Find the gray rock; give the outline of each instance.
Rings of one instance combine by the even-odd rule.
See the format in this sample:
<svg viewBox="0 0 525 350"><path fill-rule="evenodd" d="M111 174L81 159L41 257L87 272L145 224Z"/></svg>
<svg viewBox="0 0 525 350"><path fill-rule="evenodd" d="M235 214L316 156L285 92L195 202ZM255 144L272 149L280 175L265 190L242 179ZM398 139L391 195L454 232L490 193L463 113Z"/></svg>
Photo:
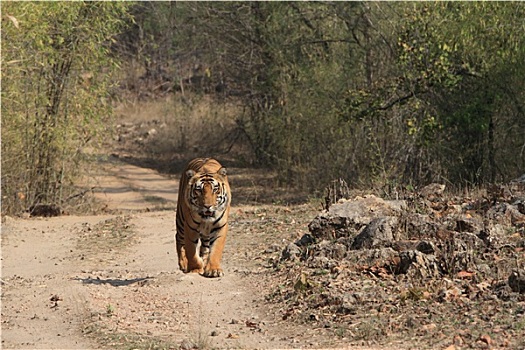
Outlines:
<svg viewBox="0 0 525 350"><path fill-rule="evenodd" d="M331 206L328 212L329 216L334 217L343 217L348 219L353 222L364 225L369 223L375 218L386 216L392 216L396 214L401 214L407 207L406 202L401 200L384 200L381 198L371 195L343 202Z"/></svg>
<svg viewBox="0 0 525 350"><path fill-rule="evenodd" d="M415 248L416 250L421 252L425 254L431 254L435 253L436 249L433 243L428 241L421 241L419 242L418 242Z"/></svg>
<svg viewBox="0 0 525 350"><path fill-rule="evenodd" d="M391 248L381 248L379 249L373 249L351 250L347 252L346 259L347 261L361 265L376 266L380 266L391 265L392 261L399 258L399 253Z"/></svg>
<svg viewBox="0 0 525 350"><path fill-rule="evenodd" d="M454 230L458 232L463 232L476 233L480 232L483 228L483 223L481 219L480 218L472 217L467 217L463 215L463 216L457 219L456 221Z"/></svg>
<svg viewBox="0 0 525 350"><path fill-rule="evenodd" d="M397 217L380 217L372 220L355 238L350 248L354 250L359 249L366 249L382 247L389 245L391 245L394 238L393 232L397 229L398 219Z"/></svg>
<svg viewBox="0 0 525 350"><path fill-rule="evenodd" d="M365 226L369 224L375 219L387 217L398 217L406 210L407 206L405 201L388 201L372 195L340 202L331 206L328 211L321 212L309 225L309 229L311 234L314 239L334 239L357 234Z"/></svg>
<svg viewBox="0 0 525 350"><path fill-rule="evenodd" d="M400 261L395 272L399 274L409 274L411 277L424 279L430 277L436 277L440 275L439 266L438 262L436 260L435 256L422 253L419 251L414 250L412 251L404 251L399 254Z"/></svg>
<svg viewBox="0 0 525 350"><path fill-rule="evenodd" d="M302 252L300 247L293 243L289 243L284 249L281 254L281 260L289 260L293 261L297 260L301 256Z"/></svg>
<svg viewBox="0 0 525 350"><path fill-rule="evenodd" d="M407 237L410 239L418 239L422 237L435 236L440 229L441 225L427 215L423 214L408 214L402 218L404 222L403 226L405 227Z"/></svg>
<svg viewBox="0 0 525 350"><path fill-rule="evenodd" d="M304 234L300 239L295 242L295 246L296 245L300 247L304 247L312 244L315 243L315 239L309 234Z"/></svg>

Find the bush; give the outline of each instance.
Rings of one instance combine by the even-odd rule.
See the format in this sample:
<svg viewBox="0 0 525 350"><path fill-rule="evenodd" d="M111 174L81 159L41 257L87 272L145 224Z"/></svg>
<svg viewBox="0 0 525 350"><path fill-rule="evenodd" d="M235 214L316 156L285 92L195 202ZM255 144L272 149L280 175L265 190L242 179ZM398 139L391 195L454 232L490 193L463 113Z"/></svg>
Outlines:
<svg viewBox="0 0 525 350"><path fill-rule="evenodd" d="M111 88L111 74L117 63L109 54L113 36L122 28L128 5L123 3L81 2L8 2L2 4L2 160L2 212L14 214L44 204L63 206L74 196L74 177L78 174L83 156L82 149L104 131L105 122L110 115L110 105L107 98Z"/></svg>

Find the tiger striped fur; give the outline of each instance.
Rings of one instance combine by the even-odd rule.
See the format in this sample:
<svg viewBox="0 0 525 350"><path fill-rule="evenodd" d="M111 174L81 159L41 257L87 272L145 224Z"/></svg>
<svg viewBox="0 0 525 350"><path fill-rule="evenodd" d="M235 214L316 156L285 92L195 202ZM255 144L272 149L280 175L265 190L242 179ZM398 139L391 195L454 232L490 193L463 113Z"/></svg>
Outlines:
<svg viewBox="0 0 525 350"><path fill-rule="evenodd" d="M190 161L180 180L176 218L176 244L179 266L183 272L196 272L208 277L219 277L225 275L220 265L228 229L228 221L231 199L231 194L226 171L217 160L209 158L197 158ZM198 253L197 248L200 240L200 248Z"/></svg>

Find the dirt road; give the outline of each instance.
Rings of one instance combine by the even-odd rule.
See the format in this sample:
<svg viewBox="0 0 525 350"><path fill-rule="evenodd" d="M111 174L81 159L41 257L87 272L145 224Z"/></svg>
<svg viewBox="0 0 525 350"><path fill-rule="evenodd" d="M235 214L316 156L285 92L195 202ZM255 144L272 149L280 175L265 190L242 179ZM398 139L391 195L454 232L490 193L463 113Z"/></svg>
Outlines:
<svg viewBox="0 0 525 350"><path fill-rule="evenodd" d="M178 270L173 245L174 215L172 210L143 212L160 202L166 207L175 207L178 182L159 175L152 170L120 163L102 171L98 178L100 189L98 197L106 202L108 210L119 210L122 214L91 216L65 216L54 218L17 219L5 218L2 229L2 348L75 348L79 349L94 348L104 345L132 343L143 344L156 342L167 347L283 347L291 342L273 332L272 325L253 304L258 297L243 278L248 267L234 263L232 259L225 259L226 277L218 279L208 279L192 274L185 275ZM233 228L225 255L233 257L239 248L236 242L242 234Z"/></svg>
<svg viewBox="0 0 525 350"><path fill-rule="evenodd" d="M65 215L53 218L2 218L2 349L68 349L131 348L137 349L284 348L326 347L336 345L336 341L317 330L285 322L275 308L268 307L264 299L274 286L268 286L268 277L272 273L268 266L268 252L278 256L283 241L299 236L306 228L307 220L300 224L298 217L289 215L289 209L276 206L232 206L231 225L223 261L226 276L216 279L208 279L195 274L185 274L178 270L174 245L174 212L179 181L160 175L156 171L116 161L102 164L96 176L98 198L105 203L105 214L92 216Z"/></svg>
<svg viewBox="0 0 525 350"><path fill-rule="evenodd" d="M99 188L97 196L106 203L107 214L92 216L64 216L52 218L35 218L25 219L4 217L2 227L2 347L8 349L169 348L292 348L317 346L315 332L278 323L279 317L263 306L265 289L260 284L265 262L258 253L268 247L268 238L250 228L252 220L264 224L264 210L247 207L234 207L224 261L225 277L217 279L209 279L193 274L184 274L178 270L174 248L174 211L178 186L178 181L160 175L154 171L119 162L101 166L97 179Z"/></svg>

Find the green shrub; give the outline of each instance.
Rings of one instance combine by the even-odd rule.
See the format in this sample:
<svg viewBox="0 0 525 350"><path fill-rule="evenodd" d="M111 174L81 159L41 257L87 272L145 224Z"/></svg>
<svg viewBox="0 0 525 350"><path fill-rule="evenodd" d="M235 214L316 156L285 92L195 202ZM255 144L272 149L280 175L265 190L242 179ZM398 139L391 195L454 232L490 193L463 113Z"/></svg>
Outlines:
<svg viewBox="0 0 525 350"><path fill-rule="evenodd" d="M124 3L84 2L2 2L2 9L2 174L2 212L7 213L18 213L40 204L66 205L74 190L73 181L83 157L82 149L96 138L105 129L105 122L110 115L109 93L111 89L111 74L117 63L110 55L112 39L123 26L128 5Z"/></svg>

